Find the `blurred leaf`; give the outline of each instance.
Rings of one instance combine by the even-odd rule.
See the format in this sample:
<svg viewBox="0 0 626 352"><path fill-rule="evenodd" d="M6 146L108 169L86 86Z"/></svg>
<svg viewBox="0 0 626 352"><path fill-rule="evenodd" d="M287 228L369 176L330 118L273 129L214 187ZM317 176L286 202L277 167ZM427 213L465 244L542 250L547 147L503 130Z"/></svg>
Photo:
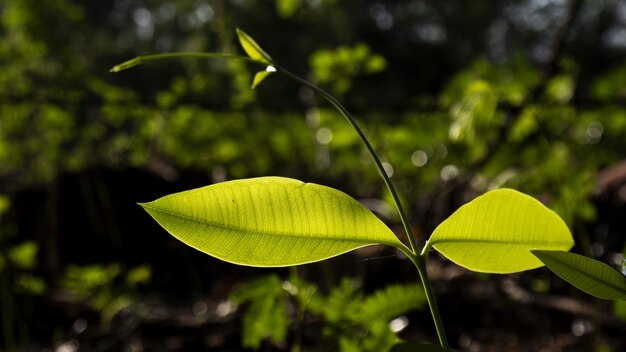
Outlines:
<svg viewBox="0 0 626 352"><path fill-rule="evenodd" d="M288 18L292 16L301 6L302 0L276 0L276 8L279 15L284 18Z"/></svg>
<svg viewBox="0 0 626 352"><path fill-rule="evenodd" d="M563 221L558 215L530 196L511 189L501 189L486 193L463 206L437 227L429 241L429 245L457 264L474 271L493 273L510 273L537 268L544 265L528 251L534 249L559 250L569 250L574 243L571 233Z"/></svg>
<svg viewBox="0 0 626 352"><path fill-rule="evenodd" d="M392 231L365 207L344 193L328 187L280 177L265 177L243 180L231 181L166 196L152 202L140 204L156 221L175 237L192 247L225 261L241 265L258 266L286 266L314 262L338 255L360 247L381 243L399 248L404 245L395 237Z"/></svg>
<svg viewBox="0 0 626 352"><path fill-rule="evenodd" d="M626 300L626 277L619 272L608 265L594 259L573 253L561 251L532 250L532 253L544 263L550 270L563 279L581 290L589 294L599 298L613 300L619 299Z"/></svg>
<svg viewBox="0 0 626 352"><path fill-rule="evenodd" d="M489 125L493 122L496 111L498 101L492 86L487 81L478 80L467 85L463 98L452 106L450 110L453 119L453 123L450 126L449 132L450 138L454 141L464 140L469 142L473 141L476 134L477 127L481 125Z"/></svg>
<svg viewBox="0 0 626 352"><path fill-rule="evenodd" d="M65 274L61 281L61 286L76 295L79 300L89 295L94 291L109 284L120 274L121 268L119 264L112 263L106 266L99 264L88 265L84 266L72 265L68 265Z"/></svg>
<svg viewBox="0 0 626 352"><path fill-rule="evenodd" d="M556 102L561 103L567 103L572 98L574 91L575 87L575 83L574 79L571 75L563 74L564 75L559 75L551 79L548 83L546 89L546 93L550 99Z"/></svg>
<svg viewBox="0 0 626 352"><path fill-rule="evenodd" d="M19 244L10 249L8 255L9 260L17 267L21 269L28 270L34 269L37 264L37 254L39 249L38 244L34 241L26 241Z"/></svg>
<svg viewBox="0 0 626 352"><path fill-rule="evenodd" d="M287 335L289 321L288 320L286 308L288 293L283 288L280 279L277 275L272 275L252 280L247 282L235 291L232 296L233 300L240 304L249 303L249 306L243 318L242 345L247 348L258 349L262 341L267 338L271 339L273 343L277 344L284 341Z"/></svg>
<svg viewBox="0 0 626 352"><path fill-rule="evenodd" d="M414 309L418 309L422 307L426 304L426 299L422 285L393 284L386 287L375 292L366 298L361 307L361 314L364 323L373 320L381 320L388 322L393 319Z"/></svg>
<svg viewBox="0 0 626 352"><path fill-rule="evenodd" d="M9 197L2 195L0 195L0 216L1 216L9 209L10 205L10 201Z"/></svg>
<svg viewBox="0 0 626 352"><path fill-rule="evenodd" d="M152 270L151 265L145 264L133 268L129 270L126 276L126 280L127 284L131 286L135 286L141 284L145 284L150 282L152 275Z"/></svg>
<svg viewBox="0 0 626 352"><path fill-rule="evenodd" d="M47 286L46 282L40 277L34 275L21 273L15 277L15 286L18 291L33 295L42 295L45 293Z"/></svg>
<svg viewBox="0 0 626 352"><path fill-rule="evenodd" d="M626 300L615 300L613 306L613 311L616 316L625 321L626 321Z"/></svg>
<svg viewBox="0 0 626 352"><path fill-rule="evenodd" d="M317 82L322 83L332 83L335 94L343 94L351 88L352 84L352 79L360 75L377 73L382 71L386 68L387 62L383 56L376 54L372 54L368 45L360 43L352 47L346 46L340 46L333 50L322 49L314 52L309 58L309 64Z"/></svg>
<svg viewBox="0 0 626 352"><path fill-rule="evenodd" d="M269 65L271 65L272 61L271 57L253 40L250 36L240 29L236 29L240 44L249 57L257 61L259 61Z"/></svg>

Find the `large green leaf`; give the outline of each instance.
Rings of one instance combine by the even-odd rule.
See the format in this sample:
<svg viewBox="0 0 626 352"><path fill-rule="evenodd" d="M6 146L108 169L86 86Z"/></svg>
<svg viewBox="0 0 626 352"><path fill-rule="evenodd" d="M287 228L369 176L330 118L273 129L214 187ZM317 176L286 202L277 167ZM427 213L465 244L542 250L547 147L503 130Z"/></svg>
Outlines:
<svg viewBox="0 0 626 352"><path fill-rule="evenodd" d="M566 281L583 291L598 298L614 300L619 299L626 300L626 277L616 270L604 263L578 254L561 251L551 251L533 250L532 253L536 256L554 273Z"/></svg>
<svg viewBox="0 0 626 352"><path fill-rule="evenodd" d="M348 195L332 188L281 177L265 177L225 182L169 195L152 202L140 204L156 221L175 237L192 247L225 261L248 266L286 266L318 261L341 254L360 247L380 243L400 248L404 246L387 226L366 208Z"/></svg>
<svg viewBox="0 0 626 352"><path fill-rule="evenodd" d="M511 189L501 189L486 193L463 206L437 227L428 244L459 265L475 271L493 273L509 273L532 269L544 265L529 251L533 249L548 250L569 250L574 243L571 233L563 221L558 215L530 196Z"/></svg>

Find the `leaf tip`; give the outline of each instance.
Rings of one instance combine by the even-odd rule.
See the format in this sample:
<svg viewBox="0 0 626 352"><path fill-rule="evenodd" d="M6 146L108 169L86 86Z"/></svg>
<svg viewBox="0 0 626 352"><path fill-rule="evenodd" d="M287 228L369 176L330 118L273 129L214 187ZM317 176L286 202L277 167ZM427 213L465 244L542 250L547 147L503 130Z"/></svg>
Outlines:
<svg viewBox="0 0 626 352"><path fill-rule="evenodd" d="M143 58L141 57L137 57L130 60L124 62L120 64L116 65L109 70L109 72L114 73L116 73L139 65L143 63Z"/></svg>

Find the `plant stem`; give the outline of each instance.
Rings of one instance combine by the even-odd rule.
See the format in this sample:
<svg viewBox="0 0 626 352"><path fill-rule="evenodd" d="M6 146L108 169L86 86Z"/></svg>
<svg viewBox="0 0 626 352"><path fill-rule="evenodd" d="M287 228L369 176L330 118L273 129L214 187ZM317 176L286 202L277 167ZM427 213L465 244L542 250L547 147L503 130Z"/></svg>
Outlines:
<svg viewBox="0 0 626 352"><path fill-rule="evenodd" d="M441 347L445 349L449 349L449 346L446 335L437 305L435 296L431 286L426 267L426 256L418 255L409 256L409 257L416 267L419 273L423 286L434 323Z"/></svg>
<svg viewBox="0 0 626 352"><path fill-rule="evenodd" d="M188 57L189 58L216 58L237 59L260 64L267 66L268 65L252 59L250 57L232 54L216 53L207 53L185 52L180 53L168 53L149 55L143 56L139 56L115 66L109 72L117 72L137 66L149 61L168 59L175 59Z"/></svg>
<svg viewBox="0 0 626 352"><path fill-rule="evenodd" d="M418 247L409 225L408 219L405 213L396 191L382 164L375 151L354 118L336 98L317 86L284 69L272 61L272 63L277 69L298 82L310 88L321 95L335 107L348 121L354 129L365 146L374 162L384 182L392 196L406 233L411 247L411 252L401 246L397 247L413 262L419 273L423 286L434 323L441 347L445 349L449 349L449 345L436 302L435 296L430 283L426 268L426 255L420 254Z"/></svg>
<svg viewBox="0 0 626 352"><path fill-rule="evenodd" d="M314 84L286 70L273 62L273 66L278 70L284 73L289 77L306 86L318 93L322 96L344 116L356 132L373 160L375 165L394 201L410 245L412 252L415 254L419 253L418 246L412 232L405 212L396 191L379 158L360 127L356 121L343 105L334 97Z"/></svg>
<svg viewBox="0 0 626 352"><path fill-rule="evenodd" d="M430 246L426 245L421 253L412 232L405 212L396 191L379 158L360 127L352 116L347 110L336 98L317 86L283 68L270 59L270 65L281 71L290 78L308 87L322 96L343 115L356 132L365 146L394 201L410 245L410 250L403 245L395 247L401 251L413 262L417 269L424 288L428 303L435 326L441 347L448 349L449 347L434 295L426 269L426 257ZM223 58L240 59L264 66L268 66L266 63L243 56L228 54L202 53L169 53L144 56L140 56L113 67L110 72L118 72L141 64L148 61L164 59L187 57L202 58Z"/></svg>

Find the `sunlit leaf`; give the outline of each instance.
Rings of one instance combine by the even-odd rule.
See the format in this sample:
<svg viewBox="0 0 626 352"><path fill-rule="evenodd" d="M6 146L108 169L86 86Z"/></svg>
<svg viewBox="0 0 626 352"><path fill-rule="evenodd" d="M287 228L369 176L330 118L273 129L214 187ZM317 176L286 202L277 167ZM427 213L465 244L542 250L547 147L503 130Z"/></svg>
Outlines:
<svg viewBox="0 0 626 352"><path fill-rule="evenodd" d="M272 73L276 71L274 70L269 69L269 70L260 71L255 74L251 88L254 89L268 76ZM267 66L270 67L272 66Z"/></svg>
<svg viewBox="0 0 626 352"><path fill-rule="evenodd" d="M509 273L532 269L544 265L529 251L534 249L549 250L569 250L574 243L571 233L563 221L558 215L530 196L511 189L501 189L486 193L463 206L437 227L430 239L429 244L456 264L478 272L499 273Z"/></svg>
<svg viewBox="0 0 626 352"><path fill-rule="evenodd" d="M240 29L236 29L239 40L242 47L249 57L253 59L267 64L271 64L272 60L270 56L253 40L250 36Z"/></svg>
<svg viewBox="0 0 626 352"><path fill-rule="evenodd" d="M410 342L401 342L394 345L390 350L390 352L448 352L449 350L443 348L437 345L430 344L426 343Z"/></svg>
<svg viewBox="0 0 626 352"><path fill-rule="evenodd" d="M544 263L550 270L563 279L579 289L598 298L615 300L616 299L626 300L626 277L619 272L608 265L594 259L577 254L563 251L550 251L534 250L531 252Z"/></svg>
<svg viewBox="0 0 626 352"><path fill-rule="evenodd" d="M360 247L380 243L400 248L404 246L395 236L392 231L365 207L349 196L332 188L281 177L263 177L225 182L192 190L169 195L152 202L140 204L156 221L175 237L192 247L225 261L248 266L286 266L314 262L338 255Z"/></svg>

